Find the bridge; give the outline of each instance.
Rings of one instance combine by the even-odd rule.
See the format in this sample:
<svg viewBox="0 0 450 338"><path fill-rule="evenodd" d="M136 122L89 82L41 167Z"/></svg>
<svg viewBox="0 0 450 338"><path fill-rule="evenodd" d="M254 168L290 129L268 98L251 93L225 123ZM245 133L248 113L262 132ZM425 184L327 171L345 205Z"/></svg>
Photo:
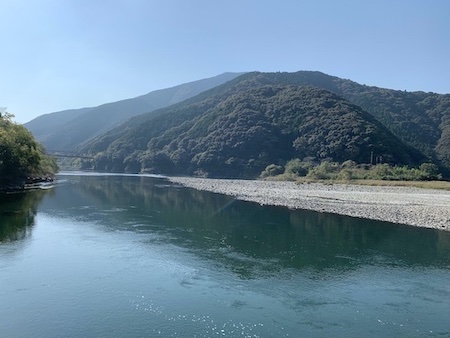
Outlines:
<svg viewBox="0 0 450 338"><path fill-rule="evenodd" d="M94 157L83 154L82 154L75 152L66 151L54 150L46 150L46 154L50 156L64 158L73 158L90 159L94 159Z"/></svg>

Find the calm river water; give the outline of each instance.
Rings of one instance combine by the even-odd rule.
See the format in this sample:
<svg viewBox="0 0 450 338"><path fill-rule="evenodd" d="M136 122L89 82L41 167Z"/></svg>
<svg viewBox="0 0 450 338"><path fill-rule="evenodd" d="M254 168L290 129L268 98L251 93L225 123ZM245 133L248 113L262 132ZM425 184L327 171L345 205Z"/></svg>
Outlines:
<svg viewBox="0 0 450 338"><path fill-rule="evenodd" d="M279 337L324 336L330 337L413 336L450 336L450 234L442 232L306 211L295 211L234 200L230 197L179 187L160 178L110 175L60 175L55 189L0 197L0 337L15 337Z"/></svg>

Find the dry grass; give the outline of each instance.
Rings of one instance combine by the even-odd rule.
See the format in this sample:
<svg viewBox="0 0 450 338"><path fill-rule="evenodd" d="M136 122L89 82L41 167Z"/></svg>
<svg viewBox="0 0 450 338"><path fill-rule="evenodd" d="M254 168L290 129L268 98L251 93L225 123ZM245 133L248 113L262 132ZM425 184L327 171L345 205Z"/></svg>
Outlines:
<svg viewBox="0 0 450 338"><path fill-rule="evenodd" d="M414 187L428 189L433 189L450 190L450 182L446 181L394 181L372 180L355 180L355 184L367 185L378 186L393 186Z"/></svg>

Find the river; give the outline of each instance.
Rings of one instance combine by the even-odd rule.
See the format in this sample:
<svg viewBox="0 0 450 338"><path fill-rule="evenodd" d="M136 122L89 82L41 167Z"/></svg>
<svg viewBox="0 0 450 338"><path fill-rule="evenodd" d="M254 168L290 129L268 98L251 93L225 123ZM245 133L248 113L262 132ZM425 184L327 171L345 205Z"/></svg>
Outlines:
<svg viewBox="0 0 450 338"><path fill-rule="evenodd" d="M163 178L133 175L60 174L54 189L0 196L0 337L278 337L322 336L345 337L396 336L450 336L450 233L314 212L264 206L221 195L198 191L171 184Z"/></svg>

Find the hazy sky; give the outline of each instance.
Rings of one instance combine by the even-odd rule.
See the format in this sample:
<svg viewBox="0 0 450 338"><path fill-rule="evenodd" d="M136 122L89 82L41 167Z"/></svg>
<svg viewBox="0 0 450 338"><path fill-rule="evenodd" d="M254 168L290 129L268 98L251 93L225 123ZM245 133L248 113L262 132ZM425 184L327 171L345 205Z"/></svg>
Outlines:
<svg viewBox="0 0 450 338"><path fill-rule="evenodd" d="M137 96L158 89L217 75L224 72L317 70L365 84L403 90L418 90L450 93L450 0L442 0L187 0L0 0L0 42L0 106L6 106L17 122L24 123L41 114L67 109L85 107Z"/></svg>

